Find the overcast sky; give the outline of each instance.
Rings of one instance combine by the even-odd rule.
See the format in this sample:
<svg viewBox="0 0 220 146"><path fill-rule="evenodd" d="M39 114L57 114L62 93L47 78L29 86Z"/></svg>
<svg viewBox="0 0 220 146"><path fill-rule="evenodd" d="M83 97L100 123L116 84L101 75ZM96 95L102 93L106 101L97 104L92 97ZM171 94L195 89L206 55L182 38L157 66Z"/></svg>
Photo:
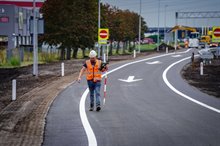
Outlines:
<svg viewBox="0 0 220 146"><path fill-rule="evenodd" d="M166 13L166 22L167 26L171 26L170 27L175 25L175 12L180 11L180 12L209 11L220 11L220 0L160 0L160 27L164 27L165 23L165 7L167 4ZM158 12L159 0L142 0L142 15L147 23L148 27L157 27L158 25ZM139 13L140 7L140 0L101 0L101 2L110 4L111 5L119 7L121 9L128 9ZM220 18L216 19L200 19L192 20L188 19L178 20L178 24L190 26L194 27L199 26L220 26Z"/></svg>

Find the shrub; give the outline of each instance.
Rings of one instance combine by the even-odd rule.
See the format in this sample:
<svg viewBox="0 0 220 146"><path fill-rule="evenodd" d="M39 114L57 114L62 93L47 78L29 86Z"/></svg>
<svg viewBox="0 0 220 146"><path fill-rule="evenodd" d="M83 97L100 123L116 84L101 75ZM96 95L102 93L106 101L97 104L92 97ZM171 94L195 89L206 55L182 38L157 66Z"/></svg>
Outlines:
<svg viewBox="0 0 220 146"><path fill-rule="evenodd" d="M11 65L14 66L20 66L21 62L20 64L20 61L18 57L11 57L10 60L9 60Z"/></svg>

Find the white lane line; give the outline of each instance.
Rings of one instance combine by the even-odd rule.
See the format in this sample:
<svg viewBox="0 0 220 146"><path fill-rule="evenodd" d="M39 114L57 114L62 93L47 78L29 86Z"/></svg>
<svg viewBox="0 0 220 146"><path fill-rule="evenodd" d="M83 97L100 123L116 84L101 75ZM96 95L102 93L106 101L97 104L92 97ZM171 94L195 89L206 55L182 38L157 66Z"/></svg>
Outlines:
<svg viewBox="0 0 220 146"><path fill-rule="evenodd" d="M86 114L85 108L85 104L86 98L89 92L89 91L88 87L84 92L81 98L79 107L80 115L81 120L85 131L87 136L88 141L88 145L91 146L97 146L97 141L94 133L88 120L88 118ZM138 63L162 57L175 54L175 51L174 53L170 53L157 56L155 56L150 58L139 60L125 64L114 69L113 69L110 71L102 75L103 78L104 76L114 72L127 66ZM183 52L177 52L180 53L186 53L190 51L190 49L187 50Z"/></svg>
<svg viewBox="0 0 220 146"><path fill-rule="evenodd" d="M93 131L86 115L85 107L85 103L88 92L89 94L89 89L87 88L83 94L81 100L80 99L80 104L79 108L81 120L87 136L88 141L88 145L91 146L97 146L97 141L95 135Z"/></svg>
<svg viewBox="0 0 220 146"><path fill-rule="evenodd" d="M179 63L188 59L190 59L190 57L186 57L186 58L180 60L176 62L175 62L169 66L165 69L162 76L165 83L169 88L177 94L197 104L211 110L215 112L220 113L220 110L210 106L206 104L194 99L191 97L187 95L186 95L178 90L173 86L171 85L167 78L167 72L175 65Z"/></svg>

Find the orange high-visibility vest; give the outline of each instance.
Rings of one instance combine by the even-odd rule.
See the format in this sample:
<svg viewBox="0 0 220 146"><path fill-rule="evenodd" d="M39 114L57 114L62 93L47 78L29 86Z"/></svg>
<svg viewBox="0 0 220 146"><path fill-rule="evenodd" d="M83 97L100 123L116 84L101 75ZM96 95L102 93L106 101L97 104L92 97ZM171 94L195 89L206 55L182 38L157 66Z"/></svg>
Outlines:
<svg viewBox="0 0 220 146"><path fill-rule="evenodd" d="M99 69L101 65L101 61L100 60L96 60L96 64L94 66L92 65L90 60L88 60L86 61L87 69L87 80L93 80L94 82L99 81L101 81L101 77L102 75L100 70Z"/></svg>

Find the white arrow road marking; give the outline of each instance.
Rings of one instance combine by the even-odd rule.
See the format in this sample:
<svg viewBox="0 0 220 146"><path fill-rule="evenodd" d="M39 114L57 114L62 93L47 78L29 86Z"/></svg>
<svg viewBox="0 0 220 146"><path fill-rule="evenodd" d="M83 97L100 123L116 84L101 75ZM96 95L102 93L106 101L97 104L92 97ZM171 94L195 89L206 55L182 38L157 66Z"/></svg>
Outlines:
<svg viewBox="0 0 220 146"><path fill-rule="evenodd" d="M194 99L191 97L186 95L178 90L173 86L171 85L167 78L167 72L175 65L179 63L188 59L190 59L190 57L186 57L186 58L180 60L176 62L175 62L165 69L162 76L165 83L169 88L177 94L178 94L183 97L199 105L211 110L216 112L219 113L220 113L220 110L210 106L206 104ZM197 54L196 56L198 56Z"/></svg>
<svg viewBox="0 0 220 146"><path fill-rule="evenodd" d="M174 55L171 57L178 58L176 57L181 57L183 55Z"/></svg>
<svg viewBox="0 0 220 146"><path fill-rule="evenodd" d="M158 61L155 61L151 62L145 62L150 65L157 64L161 64L163 62Z"/></svg>
<svg viewBox="0 0 220 146"><path fill-rule="evenodd" d="M122 79L118 79L118 80L129 83L139 81L143 79L135 79L134 80L135 76L129 76L127 80Z"/></svg>
<svg viewBox="0 0 220 146"><path fill-rule="evenodd" d="M85 104L86 98L89 92L89 91L88 87L84 92L81 98L79 108L80 117L85 131L87 136L88 144L90 146L97 146L97 142L96 137L93 131L93 129L92 129L87 117L85 109ZM103 78L104 76L112 73L127 66L138 63L151 60L153 59L162 57L172 55L176 53L167 53L169 54L165 54L144 59L135 61L133 62L128 63L111 70L107 73L102 75ZM190 49L187 50L183 52L178 52L179 54L184 53L186 53L190 51Z"/></svg>

